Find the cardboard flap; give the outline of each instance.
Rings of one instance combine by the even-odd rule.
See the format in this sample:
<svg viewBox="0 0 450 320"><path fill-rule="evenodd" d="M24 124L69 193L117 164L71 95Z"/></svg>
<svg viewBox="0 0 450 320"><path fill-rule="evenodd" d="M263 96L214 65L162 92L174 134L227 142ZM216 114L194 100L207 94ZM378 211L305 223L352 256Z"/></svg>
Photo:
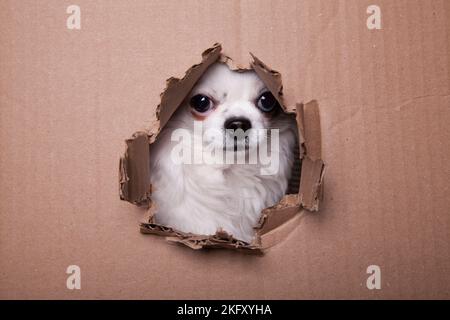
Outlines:
<svg viewBox="0 0 450 320"><path fill-rule="evenodd" d="M149 153L149 134L142 132L136 132L131 139L126 140L127 147L124 156L120 158L119 173L119 188L120 198L140 206L142 205L146 205L150 202L151 186L150 182Z"/></svg>
<svg viewBox="0 0 450 320"><path fill-rule="evenodd" d="M251 52L250 54L253 60L250 64L251 68L252 68L274 96L282 107L284 111L287 111L285 106L283 102L282 83L281 74L277 71L270 68L255 56Z"/></svg>
<svg viewBox="0 0 450 320"><path fill-rule="evenodd" d="M210 65L217 61L221 56L221 52L222 48L220 44L216 43L210 48L206 50L202 53L202 62L193 66L186 71L185 76L181 79L175 78L173 77L168 79L166 88L161 95L161 102L156 111L157 117L160 120L160 129L165 125L172 115L180 105L199 79Z"/></svg>
<svg viewBox="0 0 450 320"><path fill-rule="evenodd" d="M304 213L300 206L297 194L290 194L284 196L278 204L273 207L264 209L258 227L257 225L258 242L259 240L258 246L264 250L269 248L280 242L282 240L299 224Z"/></svg>
<svg viewBox="0 0 450 320"><path fill-rule="evenodd" d="M177 243L185 245L193 249L212 248L220 248L235 249L249 253L262 253L260 246L256 246L236 239L224 231L220 230L213 235L200 235L189 233L187 233L154 223L150 217L150 222L142 222L140 225L140 231L144 234L153 234L165 236L167 241L174 243Z"/></svg>
<svg viewBox="0 0 450 320"><path fill-rule="evenodd" d="M302 161L302 166L299 193L299 201L302 207L311 211L317 211L319 208L324 172L324 164L321 158L321 131L319 107L317 101L314 100L303 105L298 105L296 109L301 110L299 114L301 118L299 122L299 127L300 135L304 141L303 145L304 151Z"/></svg>
<svg viewBox="0 0 450 320"><path fill-rule="evenodd" d="M261 234L259 240L261 249L264 250L268 249L279 243L287 237L299 224L304 215L304 209L299 212L298 207L294 214L289 219L285 221L275 229L268 231L267 233Z"/></svg>

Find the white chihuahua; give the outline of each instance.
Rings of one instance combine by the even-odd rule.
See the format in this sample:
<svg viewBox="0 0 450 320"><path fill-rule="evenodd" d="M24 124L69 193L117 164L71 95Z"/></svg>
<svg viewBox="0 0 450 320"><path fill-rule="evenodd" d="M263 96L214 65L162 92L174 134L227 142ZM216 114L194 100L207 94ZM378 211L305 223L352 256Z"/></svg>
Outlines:
<svg viewBox="0 0 450 320"><path fill-rule="evenodd" d="M254 71L233 71L224 63L214 63L204 74L179 108L161 131L156 140L150 147L152 200L156 205L155 222L181 231L204 235L213 235L220 229L225 231L238 240L250 243L254 236L254 227L258 224L262 209L277 204L286 192L294 161L294 151L297 139L297 129L295 118L283 112L278 102ZM267 150L270 160L276 164L275 169L271 162L271 170L267 170L267 161L262 163L265 153L261 154L261 150ZM184 140L180 147L180 138Z"/></svg>

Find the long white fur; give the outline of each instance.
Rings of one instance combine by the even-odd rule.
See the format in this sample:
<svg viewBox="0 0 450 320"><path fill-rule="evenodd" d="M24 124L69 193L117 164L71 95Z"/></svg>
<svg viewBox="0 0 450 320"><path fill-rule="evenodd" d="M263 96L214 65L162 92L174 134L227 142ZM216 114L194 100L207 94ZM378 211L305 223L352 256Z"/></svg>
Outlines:
<svg viewBox="0 0 450 320"><path fill-rule="evenodd" d="M185 101L178 109L160 133L156 141L150 147L152 196L157 208L155 216L156 222L182 231L203 235L212 235L221 229L232 235L237 239L250 243L254 236L254 228L259 220L262 209L276 204L286 192L294 160L294 148L297 136L296 120L282 112L271 119L263 114L255 105L260 94L267 89L254 71L239 72L230 70L225 64L216 63L208 69L195 86ZM194 120L189 103L189 98L198 93L206 94L217 101L215 108L202 122L204 130L214 128L223 130L225 120L232 116L244 116L251 120L252 128L279 129L279 171L273 175L262 175L259 163L255 165L243 164L175 164L171 156L171 151L177 142L170 140L175 129L183 128L194 134ZM250 144L255 143L254 137L250 137Z"/></svg>

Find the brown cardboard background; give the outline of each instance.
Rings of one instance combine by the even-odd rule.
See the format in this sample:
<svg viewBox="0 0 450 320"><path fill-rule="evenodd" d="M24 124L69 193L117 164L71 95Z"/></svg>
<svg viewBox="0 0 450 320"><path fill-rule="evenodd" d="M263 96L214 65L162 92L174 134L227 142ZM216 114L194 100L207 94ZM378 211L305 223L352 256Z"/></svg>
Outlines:
<svg viewBox="0 0 450 320"><path fill-rule="evenodd" d="M2 1L0 8L0 298L450 298L450 238L450 161L450 4L447 0L395 1L242 1L196 2L160 1ZM268 65L282 73L286 97L306 101L317 99L321 109L323 157L327 165L324 200L320 212L306 215L298 228L282 243L270 250L263 258L226 251L197 252L167 243L161 238L139 234L138 221L144 218L146 212L118 199L117 165L124 148L124 140L136 131L148 127L167 77L180 75L200 58L200 52L215 42L221 42L226 53L246 64L249 50ZM82 29L76 32L65 29L66 7L72 3L81 6ZM366 7L374 3L382 8L383 30L366 29ZM365 287L367 265L378 264L382 271L382 289L370 291ZM81 291L65 289L66 267L72 264L81 266Z"/></svg>

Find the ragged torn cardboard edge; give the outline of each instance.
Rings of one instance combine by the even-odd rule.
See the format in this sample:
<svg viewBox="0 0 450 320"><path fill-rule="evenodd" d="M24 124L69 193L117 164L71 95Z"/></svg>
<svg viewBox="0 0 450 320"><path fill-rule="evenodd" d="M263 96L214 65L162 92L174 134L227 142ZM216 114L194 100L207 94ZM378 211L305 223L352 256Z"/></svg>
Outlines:
<svg viewBox="0 0 450 320"><path fill-rule="evenodd" d="M155 234L165 236L168 241L183 244L193 249L210 248L224 248L242 250L247 252L260 253L284 239L299 223L304 213L304 209L312 211L318 211L323 189L324 164L321 158L321 137L319 105L315 100L304 104L288 104L283 100L281 74L271 69L252 54L249 68L238 67L233 64L233 60L221 53L221 44L215 44L202 53L202 61L188 69L182 79L172 78L168 79L166 88L161 95L161 102L156 111L159 124L158 128L150 128L149 132L137 132L129 139L125 141L127 146L124 156L120 159L119 172L119 188L120 198L139 206L149 206L149 220L140 224L140 231L145 234ZM299 131L301 174L298 194L287 194L277 205L263 210L259 223L255 228L255 236L252 243L243 242L220 230L215 235L197 235L183 232L155 223L153 218L157 205L151 202L151 190L149 166L149 147L157 138L158 134L209 66L218 61L225 63L233 70L241 71L253 69L280 103L286 113L296 114L296 118Z"/></svg>

